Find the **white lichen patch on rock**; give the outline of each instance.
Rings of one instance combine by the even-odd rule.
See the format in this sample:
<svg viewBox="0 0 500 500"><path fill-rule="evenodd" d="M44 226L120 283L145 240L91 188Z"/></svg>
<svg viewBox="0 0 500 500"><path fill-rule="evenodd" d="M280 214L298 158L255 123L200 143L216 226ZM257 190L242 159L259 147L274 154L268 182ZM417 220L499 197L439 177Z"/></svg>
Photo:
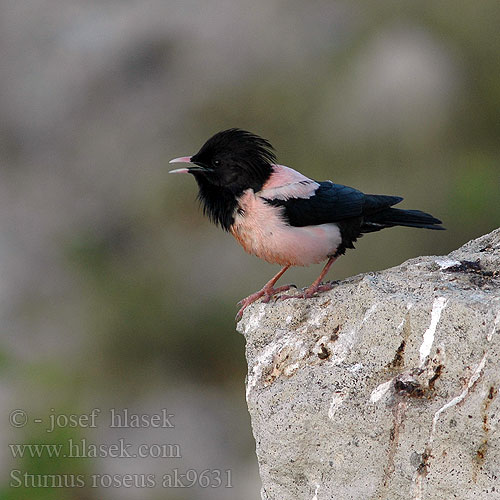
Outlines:
<svg viewBox="0 0 500 500"><path fill-rule="evenodd" d="M346 394L339 391L337 391L332 395L330 405L328 412L328 418L333 419L337 410L342 404L344 400L347 396Z"/></svg>
<svg viewBox="0 0 500 500"><path fill-rule="evenodd" d="M440 268L440 270L445 270L451 267L460 265L459 261L447 258L439 258L435 260L436 264L438 264Z"/></svg>
<svg viewBox="0 0 500 500"><path fill-rule="evenodd" d="M371 392L370 396L370 400L372 403L376 403L381 400L384 396L386 396L390 388L393 383L393 379L391 379L379 385Z"/></svg>
<svg viewBox="0 0 500 500"><path fill-rule="evenodd" d="M443 297L438 297L434 299L431 316L431 322L429 326L425 332L423 337L423 341L420 348L420 359L422 365L429 355L434 341L436 329L441 317L442 312L446 305L448 300Z"/></svg>

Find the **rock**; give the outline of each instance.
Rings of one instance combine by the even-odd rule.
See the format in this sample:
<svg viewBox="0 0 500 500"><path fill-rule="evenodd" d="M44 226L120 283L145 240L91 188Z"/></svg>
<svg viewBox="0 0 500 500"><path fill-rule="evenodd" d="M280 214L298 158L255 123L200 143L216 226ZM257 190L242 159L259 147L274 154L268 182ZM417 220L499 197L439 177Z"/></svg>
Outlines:
<svg viewBox="0 0 500 500"><path fill-rule="evenodd" d="M500 228L491 233L473 241L444 257L418 257L388 270L356 276L342 281L331 291L311 299L255 304L246 311L237 328L245 337L248 366L247 395L262 483L262 500L393 499L441 499L500 498L500 245Z"/></svg>

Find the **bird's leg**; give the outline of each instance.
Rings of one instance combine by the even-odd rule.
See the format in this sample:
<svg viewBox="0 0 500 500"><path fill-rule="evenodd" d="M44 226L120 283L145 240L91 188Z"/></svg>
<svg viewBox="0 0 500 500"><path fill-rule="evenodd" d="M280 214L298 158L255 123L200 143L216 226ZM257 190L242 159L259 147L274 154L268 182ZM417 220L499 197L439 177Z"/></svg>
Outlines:
<svg viewBox="0 0 500 500"><path fill-rule="evenodd" d="M251 304L263 296L264 298L263 302L267 302L277 293L288 290L295 285L285 285L274 289L274 285L285 272L289 269L290 265L286 265L260 290L254 293L238 302L238 305L242 306L238 312L236 316L236 320L239 320L247 306Z"/></svg>
<svg viewBox="0 0 500 500"><path fill-rule="evenodd" d="M313 297L315 293L320 292L328 291L333 288L333 284L330 283L326 284L321 284L321 282L328 272L331 266L335 261L338 257L331 256L319 276L302 294L296 295L284 295L280 297L280 300L285 300L291 298L309 298Z"/></svg>
<svg viewBox="0 0 500 500"><path fill-rule="evenodd" d="M334 287L331 283L321 285L321 282L328 272L331 266L338 257L331 256L319 276L307 289L304 294L304 298L309 298L313 296L317 292L322 292L330 290Z"/></svg>

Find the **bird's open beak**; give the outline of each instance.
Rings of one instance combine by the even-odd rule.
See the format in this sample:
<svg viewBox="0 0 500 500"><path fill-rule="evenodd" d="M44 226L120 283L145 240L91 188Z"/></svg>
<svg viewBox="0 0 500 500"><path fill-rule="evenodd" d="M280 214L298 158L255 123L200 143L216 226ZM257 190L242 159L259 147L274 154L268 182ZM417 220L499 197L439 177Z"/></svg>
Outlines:
<svg viewBox="0 0 500 500"><path fill-rule="evenodd" d="M187 167L176 169L169 171L169 173L184 173L203 172L207 173L212 171L212 169L198 164L194 164L188 168ZM192 163L192 156L187 156L185 157L181 157L170 160L169 164L170 163Z"/></svg>
<svg viewBox="0 0 500 500"><path fill-rule="evenodd" d="M186 156L184 157L180 157L172 159L169 163L190 163L191 159L191 156ZM180 168L169 171L169 173L189 173L189 168Z"/></svg>

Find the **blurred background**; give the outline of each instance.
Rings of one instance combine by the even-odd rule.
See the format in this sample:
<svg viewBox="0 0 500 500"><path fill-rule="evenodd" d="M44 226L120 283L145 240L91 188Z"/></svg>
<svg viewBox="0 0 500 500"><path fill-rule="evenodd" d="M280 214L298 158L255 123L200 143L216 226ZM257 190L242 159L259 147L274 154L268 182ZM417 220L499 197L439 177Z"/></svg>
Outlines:
<svg viewBox="0 0 500 500"><path fill-rule="evenodd" d="M330 279L386 268L422 254L444 254L500 225L500 74L499 1L383 1L378 2L265 0L244 1L143 0L0 0L0 390L0 499L52 499L55 491L68 500L161 499L258 499L260 487L249 418L246 410L244 340L235 330L236 301L260 288L279 269L244 253L238 244L200 215L193 178L167 175L171 158L195 153L209 136L222 129L239 126L270 139L281 162L319 180L328 179L372 193L404 195L402 207L426 210L443 220L448 232L438 232L397 228L366 236L332 268ZM8 444L63 444L85 438L90 443L178 443L183 458L47 458L14 457ZM231 488L162 489L161 476L174 470L231 470ZM111 429L108 409L151 415L166 408L174 416L175 429ZM160 487L129 488L90 484L90 475L154 474ZM94 407L102 410L97 429L63 427L47 433L50 415L88 414ZM39 486L37 478L49 474L84 475L85 485L63 491ZM289 271L282 281L306 286L319 274L321 266ZM27 411L28 424L18 429L9 424L8 414L15 408ZM28 472L36 479L12 479Z"/></svg>

